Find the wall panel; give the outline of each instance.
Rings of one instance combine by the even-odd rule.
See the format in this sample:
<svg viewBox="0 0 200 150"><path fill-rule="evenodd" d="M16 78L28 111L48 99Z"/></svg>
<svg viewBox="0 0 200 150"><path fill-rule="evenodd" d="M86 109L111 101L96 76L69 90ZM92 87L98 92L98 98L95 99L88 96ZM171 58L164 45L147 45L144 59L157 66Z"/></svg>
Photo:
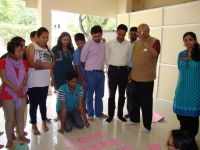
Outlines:
<svg viewBox="0 0 200 150"><path fill-rule="evenodd" d="M144 11L132 13L130 13L130 26L137 26L142 23L145 23L149 25L150 26L161 26L162 24L162 9L156 9L154 10Z"/></svg>
<svg viewBox="0 0 200 150"><path fill-rule="evenodd" d="M187 26L179 26L163 27L162 42L162 46L161 44L162 50L161 59L161 63L171 64L176 65L177 63L177 59L179 52L185 49L183 42L183 36L185 32L191 31L197 34L197 39L199 39L200 41L200 25L191 25Z"/></svg>
<svg viewBox="0 0 200 150"><path fill-rule="evenodd" d="M164 66L160 66L159 82L158 85L158 96L157 98L163 99L168 101L173 102L174 98L174 95L177 83L178 75L178 68L176 67Z"/></svg>
<svg viewBox="0 0 200 150"><path fill-rule="evenodd" d="M187 24L191 24L200 23L200 3L193 3L191 4L186 5L182 5L175 7L168 7L164 9L164 16L163 25L174 25Z"/></svg>

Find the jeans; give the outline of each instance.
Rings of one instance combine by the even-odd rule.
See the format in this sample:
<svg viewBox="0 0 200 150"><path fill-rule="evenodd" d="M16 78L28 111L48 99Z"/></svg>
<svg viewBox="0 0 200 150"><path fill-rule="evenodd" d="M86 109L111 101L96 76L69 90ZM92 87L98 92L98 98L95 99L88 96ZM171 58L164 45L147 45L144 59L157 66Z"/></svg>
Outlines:
<svg viewBox="0 0 200 150"><path fill-rule="evenodd" d="M93 117L95 112L95 115L98 117L102 117L103 115L103 103L102 99L104 95L104 86L105 76L103 71L101 72L90 71L86 71L86 85L87 83L86 90L87 91L86 94L87 105L88 113L88 117ZM95 109L93 106L93 96L95 93L95 99L94 97L95 105Z"/></svg>
<svg viewBox="0 0 200 150"><path fill-rule="evenodd" d="M82 129L84 126L84 122L78 109L77 108L71 111L68 111L66 115L66 118L64 124L64 129L66 132L70 132L71 131L73 126L78 127L76 128ZM57 114L61 121L61 111L57 111Z"/></svg>
<svg viewBox="0 0 200 150"><path fill-rule="evenodd" d="M83 106L85 110L87 110L86 107L86 86L82 86L82 83L81 79L79 77L78 79L78 84L81 85L84 89L83 103Z"/></svg>

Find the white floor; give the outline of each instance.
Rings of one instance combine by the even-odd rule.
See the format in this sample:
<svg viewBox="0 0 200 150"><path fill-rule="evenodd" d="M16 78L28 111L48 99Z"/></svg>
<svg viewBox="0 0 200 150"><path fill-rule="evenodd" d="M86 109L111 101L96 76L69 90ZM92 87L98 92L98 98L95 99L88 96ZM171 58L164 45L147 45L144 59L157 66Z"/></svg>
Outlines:
<svg viewBox="0 0 200 150"><path fill-rule="evenodd" d="M56 131L60 126L60 122L56 123L52 120L48 125L50 130L45 133L42 131L41 124L41 119L39 111L38 114L38 126L41 132L41 136L36 136L31 133L31 125L28 121L30 120L28 115L27 124L25 130L29 133L28 136L31 140L31 144L28 144L30 150L65 150L63 149L75 150L78 148L88 146L92 144L98 144L98 142L102 141L107 139L114 138L120 141L120 143L114 146L112 146L103 149L108 150L115 150L122 147L127 145L131 147L135 150L148 150L147 144L151 143L155 143L160 144L162 150L166 150L166 144L167 140L170 130L179 128L179 123L175 115L172 110L172 104L164 102L158 100L154 100L154 111L155 111L165 117L164 121L152 124L152 130L148 133L139 133L143 126L142 121L141 121L140 125L126 125L115 117L113 121L109 123L105 123L105 119L99 118L95 118L95 122L90 122L90 126L87 130L86 128L82 129L73 128L73 130L69 133L64 132L64 136ZM77 138L88 135L98 132L99 131L106 132L107 136L103 138L99 138L91 142L84 144L78 144ZM56 115L55 106L55 94L48 97L47 104L47 111L48 117L53 119ZM0 109L0 131L5 131L3 113L2 109ZM73 140L77 146L71 148L67 148L64 143L64 142L68 140ZM108 95L106 91L104 99L104 112L107 113L107 101ZM0 144L6 144L6 137L5 133L0 137ZM196 138L199 146L200 144L200 131ZM124 114L127 112L125 107L124 109ZM20 143L17 140L13 143ZM99 145L97 146L102 149ZM25 150L21 148L20 150Z"/></svg>

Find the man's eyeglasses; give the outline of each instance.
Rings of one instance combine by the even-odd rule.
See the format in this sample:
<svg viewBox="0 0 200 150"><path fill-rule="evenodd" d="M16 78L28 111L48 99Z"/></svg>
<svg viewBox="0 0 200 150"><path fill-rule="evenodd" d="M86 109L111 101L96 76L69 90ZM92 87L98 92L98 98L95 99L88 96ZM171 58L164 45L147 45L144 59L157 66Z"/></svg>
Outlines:
<svg viewBox="0 0 200 150"><path fill-rule="evenodd" d="M170 146L175 148L178 149L178 147L174 145L172 145L168 140L167 142L167 146L169 147Z"/></svg>

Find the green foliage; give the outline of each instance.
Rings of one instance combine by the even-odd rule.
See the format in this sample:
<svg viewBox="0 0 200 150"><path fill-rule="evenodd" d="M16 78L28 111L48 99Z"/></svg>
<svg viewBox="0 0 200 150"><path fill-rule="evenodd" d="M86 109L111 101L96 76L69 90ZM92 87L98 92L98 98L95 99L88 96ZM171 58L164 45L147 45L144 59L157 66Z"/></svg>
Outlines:
<svg viewBox="0 0 200 150"><path fill-rule="evenodd" d="M5 37L5 43L15 36L20 36L24 38L25 40L27 33L29 38L29 33L34 30L35 30L36 26L36 10L34 9L26 8L25 6L25 2L20 0L0 0L0 37Z"/></svg>

